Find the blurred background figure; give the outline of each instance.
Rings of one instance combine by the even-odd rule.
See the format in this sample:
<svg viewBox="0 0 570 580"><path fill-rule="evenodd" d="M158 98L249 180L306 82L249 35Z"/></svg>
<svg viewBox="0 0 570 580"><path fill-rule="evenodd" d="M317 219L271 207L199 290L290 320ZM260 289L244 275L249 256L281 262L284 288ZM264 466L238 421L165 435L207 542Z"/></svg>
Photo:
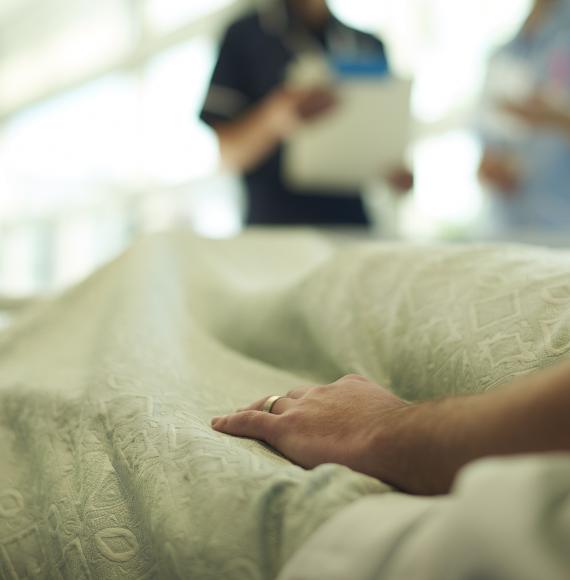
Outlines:
<svg viewBox="0 0 570 580"><path fill-rule="evenodd" d="M349 27L333 16L325 0L267 0L258 10L232 25L225 36L201 117L214 129L219 137L222 160L226 167L244 174L247 194L246 223L252 225L285 224L367 225L369 220L358 192L303 191L288 184L283 172L283 142L297 131L301 125L328 112L336 107L334 93L326 87L296 89L286 86L289 67L306 54L314 54L328 60L375 62L375 67L385 74L390 70L384 44L375 37ZM394 168L394 182L404 190L412 186L412 176L403 169Z"/></svg>
<svg viewBox="0 0 570 580"><path fill-rule="evenodd" d="M270 0L62 0L0 0L0 293L21 296L59 290L77 282L122 251L140 235L182 225L210 237L230 237L241 231L249 194L231 171L220 172L219 140L213 129L200 120L212 78L229 25L258 10L271 12ZM327 0L333 19L324 12L327 21L363 43L371 42L376 55L381 58L381 37L389 48L390 69L394 76L415 79L412 98L413 132L409 150L416 180L412 194L403 198L397 229L400 237L411 240L470 239L485 199L476 175L482 148L473 127L489 57L519 30L531 7L531 0L480 0L468 3L445 0ZM287 110L311 116L327 104L322 92L309 99L288 95L277 98L279 79L258 74L269 54L260 49L252 66L240 72L243 79L254 75L252 99L288 100ZM328 54L328 26L306 30L302 36ZM282 35L276 33L274 45L285 63L293 49L280 49ZM502 101L525 106L524 99L501 96ZM358 198L347 201L360 212ZM277 142L264 164L279 150ZM241 48L252 47L247 38Z"/></svg>
<svg viewBox="0 0 570 580"><path fill-rule="evenodd" d="M480 178L488 187L492 196L490 222L494 236L525 239L567 238L570 230L570 2L566 0L534 0L530 14L516 37L496 53L491 61L486 95L483 132L485 147L479 171Z"/></svg>

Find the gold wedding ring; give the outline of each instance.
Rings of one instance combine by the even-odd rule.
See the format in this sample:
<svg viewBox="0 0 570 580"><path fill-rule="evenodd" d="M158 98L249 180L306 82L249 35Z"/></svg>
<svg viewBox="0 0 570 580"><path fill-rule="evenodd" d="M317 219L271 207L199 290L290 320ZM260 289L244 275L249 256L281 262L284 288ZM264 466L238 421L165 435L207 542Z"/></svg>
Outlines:
<svg viewBox="0 0 570 580"><path fill-rule="evenodd" d="M271 413L274 406L277 402L279 400L285 398L285 397L276 395L278 396L272 396L267 399L264 404L262 410L264 412Z"/></svg>

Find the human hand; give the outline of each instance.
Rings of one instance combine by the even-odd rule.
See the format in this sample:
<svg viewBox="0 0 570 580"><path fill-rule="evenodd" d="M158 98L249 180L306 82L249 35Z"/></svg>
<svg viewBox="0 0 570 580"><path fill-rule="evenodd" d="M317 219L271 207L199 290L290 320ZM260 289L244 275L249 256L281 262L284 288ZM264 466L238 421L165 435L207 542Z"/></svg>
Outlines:
<svg viewBox="0 0 570 580"><path fill-rule="evenodd" d="M507 155L491 151L485 151L479 166L478 174L479 178L482 182L491 186L507 197L515 197L520 183L520 175L511 157Z"/></svg>
<svg viewBox="0 0 570 580"><path fill-rule="evenodd" d="M262 411L267 399L263 399L229 416L213 418L212 425L215 430L235 436L253 438L266 442L294 462L306 468L312 468L324 463L336 463L376 478L411 493L430 495L448 492L457 474L465 465L483 457L516 455L534 453L570 452L570 424L568 420L570 409L570 365L565 363L518 379L491 392L446 398L412 404L405 402L386 389L360 376L350 374L330 385L295 389L277 401L269 413Z"/></svg>
<svg viewBox="0 0 570 580"><path fill-rule="evenodd" d="M305 468L312 468L325 463L341 464L363 473L404 488L410 487L409 481L414 477L408 471L413 462L403 449L404 441L411 453L413 426L406 421L405 415L413 406L403 401L386 389L360 376L349 375L327 386L308 387L292 390L273 406L271 414L262 411L266 398L256 402L250 406L226 417L217 417L212 420L212 425L215 430L231 435L256 439L266 442L292 461ZM406 432L405 436L399 435L403 428Z"/></svg>
<svg viewBox="0 0 570 580"><path fill-rule="evenodd" d="M412 171L406 167L403 166L397 167L388 172L385 178L387 182L393 190L400 194L408 193L414 186L415 177Z"/></svg>
<svg viewBox="0 0 570 580"><path fill-rule="evenodd" d="M297 130L303 124L320 117L333 109L336 104L336 97L330 89L323 88L303 89L295 89L283 87L275 91L265 100L264 107L266 121L280 139L286 138Z"/></svg>
<svg viewBox="0 0 570 580"><path fill-rule="evenodd" d="M540 97L535 97L522 103L518 102L508 101L502 104L503 111L517 118L530 126L543 128L548 127L555 128L563 125L568 121L569 113L554 107L544 99Z"/></svg>
<svg viewBox="0 0 570 580"><path fill-rule="evenodd" d="M331 89L325 88L314 88L312 89L299 91L297 95L298 99L298 106L297 111L299 116L305 121L310 121L318 118L334 109L337 104L337 98Z"/></svg>

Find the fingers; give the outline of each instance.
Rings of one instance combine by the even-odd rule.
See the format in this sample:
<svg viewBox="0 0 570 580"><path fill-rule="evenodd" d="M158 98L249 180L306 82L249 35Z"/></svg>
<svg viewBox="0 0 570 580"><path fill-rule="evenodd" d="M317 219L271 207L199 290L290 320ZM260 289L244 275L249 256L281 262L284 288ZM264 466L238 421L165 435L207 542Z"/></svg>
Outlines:
<svg viewBox="0 0 570 580"><path fill-rule="evenodd" d="M286 396L288 397L284 397L275 402L271 410L271 414L281 414L293 406L293 403L290 399L289 395ZM269 397L265 397L246 407L238 409L236 412L239 413L250 411L263 411L266 403Z"/></svg>
<svg viewBox="0 0 570 580"><path fill-rule="evenodd" d="M269 397L265 397L262 399L260 399L256 401L250 405L237 409L236 412L255 411L260 411L262 410L265 403Z"/></svg>
<svg viewBox="0 0 570 580"><path fill-rule="evenodd" d="M292 398L283 397L276 401L272 407L271 414L280 415L284 413L291 408L297 404Z"/></svg>
<svg viewBox="0 0 570 580"><path fill-rule="evenodd" d="M275 403L272 409L272 414L280 414L294 405L287 399L294 399L292 400L300 399L307 395L311 391L318 387L314 385L312 386L300 387L289 391L284 397ZM250 405L237 409L236 412L241 412L254 410L258 411L262 411L266 402L269 397L265 397L256 401Z"/></svg>
<svg viewBox="0 0 570 580"><path fill-rule="evenodd" d="M337 100L333 93L329 90L323 89L315 89L305 94L298 105L298 111L301 118L308 120L318 117L324 113L329 111L334 108L337 103Z"/></svg>
<svg viewBox="0 0 570 580"><path fill-rule="evenodd" d="M305 387L296 388L287 393L287 397L291 399L300 399L309 395L322 393L332 386L342 384L348 381L364 381L368 380L359 375L347 375L340 378L336 381L327 385L316 385Z"/></svg>
<svg viewBox="0 0 570 580"><path fill-rule="evenodd" d="M250 438L264 441L272 446L276 439L275 435L279 419L278 415L257 411L246 411L241 413L222 417L215 417L212 421L212 426L214 430L234 436Z"/></svg>
<svg viewBox="0 0 570 580"><path fill-rule="evenodd" d="M287 393L287 397L291 399L299 399L305 396L313 387L301 387L292 390Z"/></svg>
<svg viewBox="0 0 570 580"><path fill-rule="evenodd" d="M351 374L342 377L330 385L316 385L300 387L290 390L283 398L278 400L274 405L272 409L272 414L281 414L294 405L290 400L297 400L302 398L313 392L317 392L321 391L325 388L342 383L359 381L367 382L367 379L361 375ZM237 412L254 411L262 411L269 397L264 397L245 407L237 409Z"/></svg>

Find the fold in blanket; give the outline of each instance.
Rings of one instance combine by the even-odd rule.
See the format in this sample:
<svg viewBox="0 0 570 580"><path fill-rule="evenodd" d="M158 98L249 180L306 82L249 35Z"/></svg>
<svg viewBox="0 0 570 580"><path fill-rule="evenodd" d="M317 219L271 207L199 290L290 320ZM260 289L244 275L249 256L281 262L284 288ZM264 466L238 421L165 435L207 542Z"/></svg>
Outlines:
<svg viewBox="0 0 570 580"><path fill-rule="evenodd" d="M146 239L67 294L24 310L0 339L0 578L161 578L240 579L275 578L300 547L364 498L377 497L394 506L377 512L377 523L387 529L408 517L397 506L410 500L376 481L332 464L306 472L257 442L226 437L209 429L210 418L269 394L280 393L300 384L329 382L350 371L365 374L410 399L494 388L513 376L554 363L570 351L570 257L567 253L513 248L418 248L403 246L354 245L341 250L317 234L252 232L232 241L205 241L184 233ZM423 500L430 509L439 509L438 500Z"/></svg>

